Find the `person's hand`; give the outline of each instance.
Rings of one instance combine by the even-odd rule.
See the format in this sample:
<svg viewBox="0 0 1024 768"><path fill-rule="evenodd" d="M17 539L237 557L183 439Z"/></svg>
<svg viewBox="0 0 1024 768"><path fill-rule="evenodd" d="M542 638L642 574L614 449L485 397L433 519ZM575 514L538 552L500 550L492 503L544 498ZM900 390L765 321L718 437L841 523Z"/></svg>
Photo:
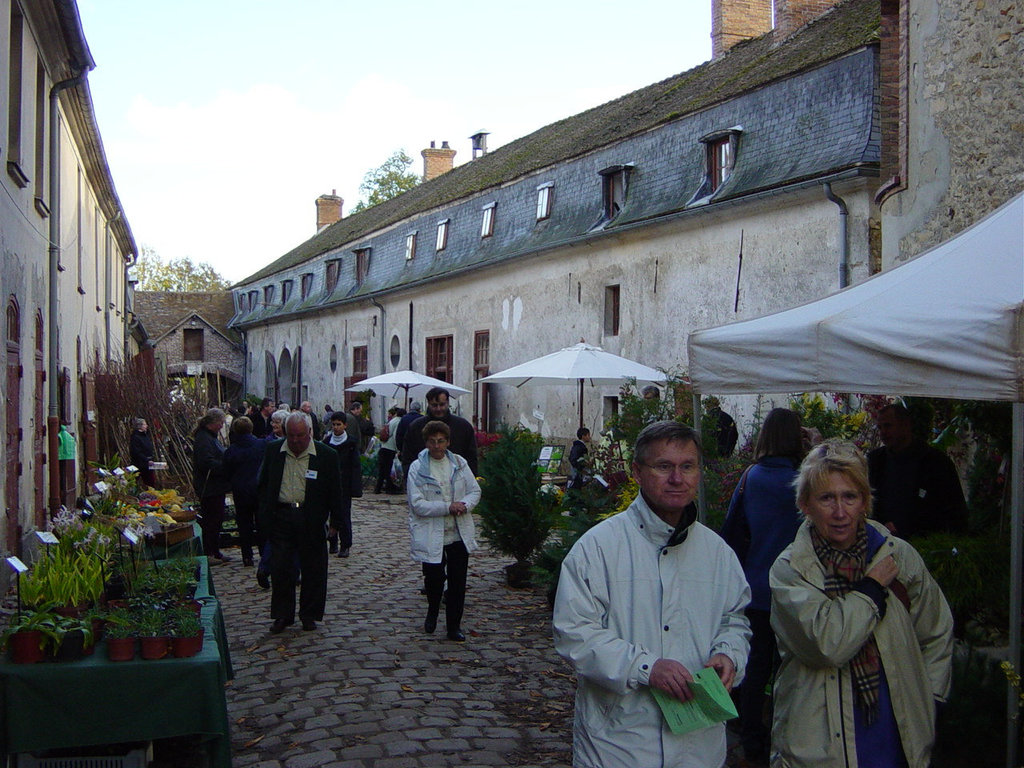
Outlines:
<svg viewBox="0 0 1024 768"><path fill-rule="evenodd" d="M333 527L329 527L328 532L328 538L332 538L338 534L338 530Z"/></svg>
<svg viewBox="0 0 1024 768"><path fill-rule="evenodd" d="M884 587L888 587L899 574L899 569L893 557L889 555L869 570L866 574L867 577L873 579Z"/></svg>
<svg viewBox="0 0 1024 768"><path fill-rule="evenodd" d="M449 512L454 516L458 516L466 513L467 509L466 504L462 502L452 502L449 506Z"/></svg>
<svg viewBox="0 0 1024 768"><path fill-rule="evenodd" d="M892 521L885 523L885 527L889 530L889 532L895 535L898 535L898 531L896 526Z"/></svg>
<svg viewBox="0 0 1024 768"><path fill-rule="evenodd" d="M649 678L649 685L663 691L684 702L694 698L688 684L694 679L688 669L677 661L663 658L656 661L653 666Z"/></svg>
<svg viewBox="0 0 1024 768"><path fill-rule="evenodd" d="M714 668L727 691L731 691L735 680L736 670L735 664L730 657L722 653L716 653L710 657L705 666Z"/></svg>

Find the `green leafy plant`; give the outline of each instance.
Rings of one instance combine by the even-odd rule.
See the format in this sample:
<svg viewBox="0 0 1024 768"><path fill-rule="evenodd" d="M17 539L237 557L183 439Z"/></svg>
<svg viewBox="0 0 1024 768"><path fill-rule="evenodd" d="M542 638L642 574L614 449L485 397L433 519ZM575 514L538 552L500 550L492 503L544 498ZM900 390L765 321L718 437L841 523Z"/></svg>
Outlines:
<svg viewBox="0 0 1024 768"><path fill-rule="evenodd" d="M176 606L166 611L166 627L171 637L194 637L199 635L201 628L200 616L190 606Z"/></svg>
<svg viewBox="0 0 1024 768"><path fill-rule="evenodd" d="M43 609L25 610L12 616L0 639L5 649L9 643L11 636L21 632L37 631L41 633L40 650L46 651L55 649L60 643L63 637L63 631L61 623L62 618L49 607Z"/></svg>
<svg viewBox="0 0 1024 768"><path fill-rule="evenodd" d="M528 431L503 425L498 431L500 438L490 449L481 462L480 471L483 477L481 501L476 511L480 514L482 535L497 552L515 558L516 562L506 568L510 586L524 586L529 583L530 559L547 538L558 516L557 497L541 491L541 478L535 466L542 443L542 437Z"/></svg>
<svg viewBox="0 0 1024 768"><path fill-rule="evenodd" d="M108 638L129 638L138 636L138 629L134 611L127 607L123 607L110 610L105 614L106 628L105 632Z"/></svg>

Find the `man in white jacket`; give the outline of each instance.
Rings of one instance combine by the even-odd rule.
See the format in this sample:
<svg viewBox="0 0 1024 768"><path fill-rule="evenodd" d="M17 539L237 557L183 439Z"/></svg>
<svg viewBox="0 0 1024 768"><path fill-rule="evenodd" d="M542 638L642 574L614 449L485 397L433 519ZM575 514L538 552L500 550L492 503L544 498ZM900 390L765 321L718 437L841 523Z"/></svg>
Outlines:
<svg viewBox="0 0 1024 768"><path fill-rule="evenodd" d="M688 685L701 667L713 667L728 690L741 682L749 649L750 630L744 612L751 593L736 556L718 535L697 521L694 501L700 481L700 442L694 430L677 422L663 421L644 427L637 440L632 470L641 492L627 510L597 525L580 538L563 562L552 623L557 651L574 665L578 676L574 732L574 765L580 768L654 768L676 766L717 768L724 764L726 747L725 726L720 724L679 736L671 732L650 689L656 688L684 702L693 697Z"/></svg>

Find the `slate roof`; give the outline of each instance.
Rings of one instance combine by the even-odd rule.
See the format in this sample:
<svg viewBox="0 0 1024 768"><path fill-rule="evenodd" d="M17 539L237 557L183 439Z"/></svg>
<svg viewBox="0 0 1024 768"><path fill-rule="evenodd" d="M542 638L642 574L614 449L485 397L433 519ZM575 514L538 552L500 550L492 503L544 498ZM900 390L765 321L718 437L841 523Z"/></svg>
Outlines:
<svg viewBox="0 0 1024 768"><path fill-rule="evenodd" d="M138 318L143 322L151 340L156 343L169 331L180 326L182 322L193 315L197 315L215 330L237 345L240 341L239 334L229 327L229 323L234 313L232 294L226 291L210 292L157 292L135 291L134 296L134 311Z"/></svg>
<svg viewBox="0 0 1024 768"><path fill-rule="evenodd" d="M774 32L739 44L722 57L582 113L551 124L381 204L342 219L236 285L240 287L298 265L314 257L427 210L435 209L552 165L558 164L753 90L778 79L811 69L863 46L877 42L880 25L879 0L847 0L777 46Z"/></svg>

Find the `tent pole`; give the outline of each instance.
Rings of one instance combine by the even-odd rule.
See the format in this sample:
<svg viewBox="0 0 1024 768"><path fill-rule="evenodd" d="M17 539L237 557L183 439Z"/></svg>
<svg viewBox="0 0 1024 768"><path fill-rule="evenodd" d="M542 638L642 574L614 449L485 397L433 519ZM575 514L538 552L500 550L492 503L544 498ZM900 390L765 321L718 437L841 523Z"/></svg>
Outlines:
<svg viewBox="0 0 1024 768"><path fill-rule="evenodd" d="M1021 671L1020 663L1021 649L1022 577L1022 535L1024 531L1024 463L1024 403L1014 402L1012 414L1011 496L1011 541L1009 635L1009 660L1018 675ZM1020 699L1012 686L1008 686L1007 699L1007 768L1015 768L1018 764Z"/></svg>
<svg viewBox="0 0 1024 768"><path fill-rule="evenodd" d="M698 513L698 519L701 523L705 523L707 518L705 485L703 476L704 462L702 454L701 460L702 470L698 487L697 505ZM692 396L693 418L693 427L697 434L703 445L703 439L701 433L702 418L701 411L701 401L699 392L693 391Z"/></svg>
<svg viewBox="0 0 1024 768"><path fill-rule="evenodd" d="M582 378L578 380L578 420L580 429L584 426L583 404L584 382Z"/></svg>

